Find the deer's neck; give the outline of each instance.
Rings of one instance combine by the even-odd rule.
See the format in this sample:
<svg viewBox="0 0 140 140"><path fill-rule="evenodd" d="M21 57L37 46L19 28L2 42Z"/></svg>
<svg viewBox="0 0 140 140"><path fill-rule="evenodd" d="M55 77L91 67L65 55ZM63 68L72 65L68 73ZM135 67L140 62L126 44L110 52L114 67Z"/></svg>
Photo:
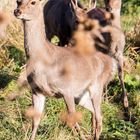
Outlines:
<svg viewBox="0 0 140 140"><path fill-rule="evenodd" d="M24 23L24 42L25 50L27 57L27 58L36 57L36 54L37 56L39 52L44 53L48 53L44 55L48 56L46 55L51 51L46 50L51 48L49 47L47 47L49 43L46 39L45 32L43 16L43 11L40 11L40 15L35 19L30 21L26 21L22 22Z"/></svg>

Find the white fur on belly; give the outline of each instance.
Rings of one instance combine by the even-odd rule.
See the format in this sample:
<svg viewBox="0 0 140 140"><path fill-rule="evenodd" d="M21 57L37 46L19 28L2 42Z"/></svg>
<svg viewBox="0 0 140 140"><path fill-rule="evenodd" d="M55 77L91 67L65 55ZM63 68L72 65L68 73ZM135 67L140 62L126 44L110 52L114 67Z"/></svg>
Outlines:
<svg viewBox="0 0 140 140"><path fill-rule="evenodd" d="M80 105L92 112L94 112L93 104L92 103L89 91L86 91L85 93L80 100L79 105Z"/></svg>

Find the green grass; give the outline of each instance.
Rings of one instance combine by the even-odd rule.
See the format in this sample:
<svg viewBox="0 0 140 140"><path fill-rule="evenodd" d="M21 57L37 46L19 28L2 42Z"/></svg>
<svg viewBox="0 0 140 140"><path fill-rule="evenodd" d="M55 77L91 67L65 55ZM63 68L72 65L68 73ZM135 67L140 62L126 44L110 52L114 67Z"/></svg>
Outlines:
<svg viewBox="0 0 140 140"><path fill-rule="evenodd" d="M3 39L0 39L0 140L26 140L30 137L31 133L31 120L25 116L25 111L31 104L31 94L29 89L19 89L16 81L26 61L23 45L23 33L21 23L15 21L10 24L7 30L7 38ZM110 83L108 91L109 90L107 99L103 102L102 106L103 122L103 129L101 137L102 140L136 140L140 134L140 70L140 54L139 49L135 48L140 46L136 43L140 41L139 25L140 21L136 16L126 15L126 14L122 16L122 25L126 35L125 60L125 82L129 98L130 106L131 117L131 121L126 121L124 116L124 112L121 101L121 92L119 82L117 78ZM36 140L80 140L79 136L74 137L70 128L60 121L60 113L66 111L66 107L64 103L63 99L56 100L58 99L46 99L44 115L41 121L40 126L38 130ZM82 112L83 116L81 125L86 135L90 134L91 128L91 121L90 123L91 116L90 112L78 106L77 109ZM9 100L15 95L19 95L16 99L12 101ZM57 38L52 41L57 41Z"/></svg>

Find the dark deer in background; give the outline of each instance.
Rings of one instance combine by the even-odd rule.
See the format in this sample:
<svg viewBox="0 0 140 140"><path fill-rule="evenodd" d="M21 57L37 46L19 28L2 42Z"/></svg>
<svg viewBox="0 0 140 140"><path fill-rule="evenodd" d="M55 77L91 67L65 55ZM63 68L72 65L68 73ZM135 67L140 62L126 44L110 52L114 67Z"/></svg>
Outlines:
<svg viewBox="0 0 140 140"><path fill-rule="evenodd" d="M71 0L50 0L45 4L44 9L44 19L45 23L46 35L49 40L51 40L51 39L54 35L58 36L60 41L59 45L63 46L67 45L72 37L73 31L76 30L77 24L76 16L73 8L71 3ZM80 6L82 9L82 5L78 2L78 6ZM76 2L78 1L73 0L72 1Z"/></svg>
<svg viewBox="0 0 140 140"><path fill-rule="evenodd" d="M44 107L45 101L45 97L53 97L63 97L68 109L68 115L72 118L74 113L76 112L75 107L75 100L78 100L77 104L78 103L92 112L92 124L94 136L95 140L99 140L100 134L102 130L101 100L104 86L108 81L113 74L116 68L116 60L109 56L100 52L96 51L94 45L94 41L89 32L83 32L83 27L79 26L79 30L75 34L75 38L78 44L74 47L58 47L50 43L46 38L44 29L43 16L43 11L40 0L17 0L18 7L14 12L15 16L23 21L24 29L24 36L26 55L28 56L27 71L27 78L29 83L32 90L33 107L36 113L33 116L33 129L32 133L31 140L34 140ZM93 27L93 35L96 30L96 23ZM85 47L86 51L81 51L81 47ZM79 128L77 121L73 125ZM87 50L88 46L91 49ZM83 43L80 41L84 40Z"/></svg>

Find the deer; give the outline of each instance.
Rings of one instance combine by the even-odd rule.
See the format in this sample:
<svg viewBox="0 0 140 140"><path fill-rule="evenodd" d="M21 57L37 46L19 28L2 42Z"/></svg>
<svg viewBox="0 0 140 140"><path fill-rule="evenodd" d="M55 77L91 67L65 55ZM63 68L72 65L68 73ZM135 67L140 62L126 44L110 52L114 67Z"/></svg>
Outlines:
<svg viewBox="0 0 140 140"><path fill-rule="evenodd" d="M36 112L33 116L32 120L33 120L32 134L29 140L34 140L36 135L37 130L40 122L44 107L46 97L55 97L57 98L62 97L66 104L69 118L72 118L74 113L76 112L75 107L75 103L76 103L91 111L92 115L92 124L94 139L99 140L100 135L102 130L102 119L101 108L102 94L104 86L116 70L116 60L112 57L96 50L94 46L94 42L92 37L86 32L88 37L85 39L85 32L82 32L81 26L79 27L80 35L74 35L77 36L77 45L74 47L59 47L52 44L46 38L44 28L43 11L42 4L40 0L17 0L17 7L14 11L15 17L23 21L24 35L24 46L26 55L28 59L26 67L27 75L27 79L32 91L32 96L33 108ZM86 44L90 46L90 50L85 53L78 48L82 45L80 36L86 40ZM77 121L73 125L75 127L79 130L80 127Z"/></svg>
<svg viewBox="0 0 140 140"><path fill-rule="evenodd" d="M102 41L97 37L96 43L96 47L98 50L108 54L110 53L113 55L114 55L118 62L118 74L122 90L123 99L123 103L125 111L128 112L129 103L128 102L128 96L125 88L124 79L123 64L124 60L123 53L125 45L125 36L123 32L122 31L120 21L121 2L121 0L104 0L105 4L106 10L102 8L95 8L95 7L86 12L87 16L92 19L96 19L99 20L100 24L100 25L104 27L109 25L114 28L114 31L109 32L105 32L103 33L104 41ZM73 3L73 6L75 10L76 15L84 15L80 13L83 12L85 12ZM105 49L101 46L104 45L108 47ZM111 14L109 17L107 16L110 14ZM126 115L128 115L127 113Z"/></svg>
<svg viewBox="0 0 140 140"><path fill-rule="evenodd" d="M77 25L76 16L72 6L71 0L50 0L45 4L44 9L44 17L45 25L46 37L50 40L55 34L58 38L59 36L59 45L63 46L67 45L72 37L73 31L76 30ZM78 6L83 9L82 4L81 6L80 2L77 2ZM74 0L73 0L74 2L76 1Z"/></svg>
<svg viewBox="0 0 140 140"><path fill-rule="evenodd" d="M124 80L123 63L124 61L123 52L125 44L125 38L124 34L119 34L115 33L117 34L112 34L112 37L111 48L115 50L112 50L113 52L117 52L116 56L117 56L118 62L118 73L122 89L123 101L124 107L127 112L128 112L129 103L128 101L128 97L125 87ZM122 30L121 27L121 23L120 16L122 0L105 0L106 10L114 14L115 17L113 21L112 19L111 25L121 30ZM115 46L117 46L117 51L115 49Z"/></svg>
<svg viewBox="0 0 140 140"><path fill-rule="evenodd" d="M109 53L111 52L115 56L118 61L118 74L122 91L122 97L123 105L125 110L128 110L129 103L128 102L128 96L126 92L124 81L123 64L123 52L125 44L125 37L122 31L120 23L120 22L121 0L104 0L105 5L105 9L103 8L96 8L96 6L97 0L93 0L94 5L93 8L87 11L86 12L89 18L99 20L101 26L106 26L110 25L115 28L115 32L110 33L106 32L107 33L103 32L104 42L100 40L97 37L96 45L97 49L105 53ZM71 0L63 1L63 0L55 2L55 0L49 0L46 4L44 8L44 18L46 27L46 33L50 36L49 40L53 35L57 35L60 39L60 44L63 46L67 46L65 45L72 41L71 40L73 32L76 30L79 23L78 19L79 13L77 13L77 9L79 11L84 11L84 8L80 8L77 0ZM68 13L65 17L61 15L62 17L58 19L59 11L63 11L62 4L67 5L64 3L68 3L72 6L69 7L69 11L71 11L71 17ZM114 18L110 20L111 19L106 18L106 15L111 12ZM58 25L62 25L60 19L63 20L64 25L61 29ZM102 49L103 44L104 45L109 47L106 49ZM57 20L57 24L53 24L56 18ZM47 8L52 6L53 8L48 9L50 8ZM63 28L67 26L67 29ZM61 5L62 6L57 6L57 5ZM64 34L64 40L63 37L62 37ZM55 8L54 7L57 7L57 9Z"/></svg>

